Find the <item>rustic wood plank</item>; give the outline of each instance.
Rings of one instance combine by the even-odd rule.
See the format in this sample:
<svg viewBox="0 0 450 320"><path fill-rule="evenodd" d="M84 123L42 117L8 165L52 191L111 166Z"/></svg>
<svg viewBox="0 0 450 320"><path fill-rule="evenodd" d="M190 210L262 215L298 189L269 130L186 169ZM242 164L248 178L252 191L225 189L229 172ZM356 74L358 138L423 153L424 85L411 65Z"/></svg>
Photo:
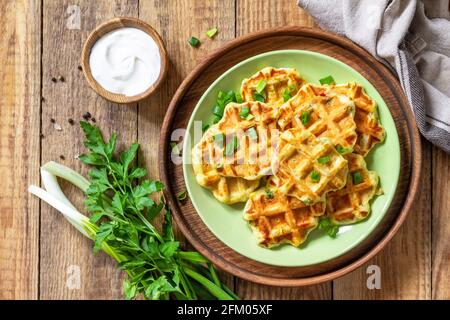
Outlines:
<svg viewBox="0 0 450 320"><path fill-rule="evenodd" d="M137 139L137 105L123 106L110 103L97 95L88 85L78 67L83 43L92 29L108 19L117 16L138 16L138 1L123 0L94 2L85 0L76 2L80 11L80 29L70 29L67 24L76 20L69 21L72 14L68 8L74 1L65 1L44 1L43 14L43 95L45 99L42 108L42 128L44 136L42 143L42 163L53 159L86 174L87 168L74 158L85 150L82 144L83 135L78 125L71 126L68 122L69 118L79 121L83 113L90 112L107 137L113 131L117 131L119 142L128 145ZM40 283L41 299L114 299L122 297L122 272L116 269L113 260L104 254L93 255L91 242L81 235L50 207L43 203L41 217L41 256ZM83 209L81 192L65 184L63 188L79 209ZM54 119L62 127L61 131L56 130L50 119ZM80 270L80 287L76 286L76 273ZM64 77L64 81L59 80L60 75ZM52 77L56 78L57 82L51 81ZM64 159L60 159L60 155L64 155Z"/></svg>
<svg viewBox="0 0 450 320"><path fill-rule="evenodd" d="M296 6L295 1L287 0L273 0L269 1L247 0L236 0L236 36L240 36L252 32L278 26L301 25L312 27L314 23L311 17L303 10ZM331 284L326 284L302 288L275 288L256 284L236 278L235 286L239 296L244 299L324 299L331 298Z"/></svg>
<svg viewBox="0 0 450 320"><path fill-rule="evenodd" d="M141 146L140 163L148 169L150 177L156 178L159 176L158 169L158 143L162 122L168 105L174 93L181 82L202 58L235 36L235 0L216 0L206 1L202 0L186 1L181 0L171 1L140 1L139 18L153 26L162 37L171 61L166 81L155 95L139 103L138 138ZM201 42L200 48L192 48L186 41L192 36L197 37ZM204 33L212 27L217 27L219 31L212 41ZM221 272L221 277L231 288L233 285L233 277ZM177 231L177 238L183 238L181 232Z"/></svg>
<svg viewBox="0 0 450 320"><path fill-rule="evenodd" d="M448 280L450 277L450 244L448 240L450 237L450 229L449 225L450 213L450 155L435 147L432 149L433 156L432 180L433 189L432 196L433 211L432 214L432 291L432 299L450 299L450 284Z"/></svg>
<svg viewBox="0 0 450 320"><path fill-rule="evenodd" d="M40 154L39 150L40 104L40 87L41 1L0 1L0 14L2 18L0 44L0 57L2 64L0 71L0 140L0 175L2 179L2 190L0 196L0 299L38 299L39 219L39 201L25 191L29 184L39 184L39 172Z"/></svg>
<svg viewBox="0 0 450 320"><path fill-rule="evenodd" d="M370 262L346 276L334 281L333 292L334 299L431 299L431 187L431 149L430 144L423 140L423 162L419 196L415 205L415 209L411 211L405 222L397 234L386 247ZM371 265L380 266L381 276L381 289L367 289L368 274L366 268Z"/></svg>

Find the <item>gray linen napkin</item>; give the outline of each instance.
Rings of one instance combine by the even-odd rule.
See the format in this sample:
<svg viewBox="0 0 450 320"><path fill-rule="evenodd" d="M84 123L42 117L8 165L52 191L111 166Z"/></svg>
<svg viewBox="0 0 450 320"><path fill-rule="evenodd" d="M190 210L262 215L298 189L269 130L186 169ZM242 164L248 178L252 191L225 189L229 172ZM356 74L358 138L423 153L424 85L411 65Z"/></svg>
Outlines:
<svg viewBox="0 0 450 320"><path fill-rule="evenodd" d="M423 136L437 146L450 154L450 5L449 0L333 0L298 0L298 5L308 11L322 28L329 30L347 37L367 50L375 57L392 68L396 71L404 91L412 107L418 127Z"/></svg>

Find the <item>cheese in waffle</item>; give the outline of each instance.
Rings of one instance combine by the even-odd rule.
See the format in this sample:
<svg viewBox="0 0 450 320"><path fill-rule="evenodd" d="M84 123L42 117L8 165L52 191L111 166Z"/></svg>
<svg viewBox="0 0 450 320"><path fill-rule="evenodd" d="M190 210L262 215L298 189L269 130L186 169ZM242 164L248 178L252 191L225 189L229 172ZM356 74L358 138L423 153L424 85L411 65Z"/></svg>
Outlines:
<svg viewBox="0 0 450 320"><path fill-rule="evenodd" d="M320 201L327 192L337 190L343 188L346 184L348 168L347 161L336 150L333 144L327 138L317 138L307 130L298 127L289 129L283 132L280 137L278 160L275 164L273 170L277 179L277 186L284 193L297 198L308 204Z"/></svg>
<svg viewBox="0 0 450 320"><path fill-rule="evenodd" d="M380 125L376 102L366 94L362 86L351 81L350 83L337 85L332 86L334 92L348 96L354 103L355 107L355 119L357 135L358 137L354 148L354 152L363 155L361 156L366 156L373 146L383 141L385 137L385 129Z"/></svg>
<svg viewBox="0 0 450 320"><path fill-rule="evenodd" d="M321 85L305 84L294 97L281 106L278 122L281 129L285 129L295 127L306 129L312 133L317 137L322 137L330 139L335 146L340 146L340 150L344 150L349 153L353 148L357 140L356 128L356 124L354 120L355 110L353 101L347 97L344 93L335 92L332 86Z"/></svg>
<svg viewBox="0 0 450 320"><path fill-rule="evenodd" d="M276 124L274 117L274 110L272 106L257 102L246 102L241 104L233 103L228 104L225 109L223 118L214 126L207 130L200 142L198 148L201 149L202 157L202 161L207 165L213 165L219 174L226 177L240 177L249 180L256 180L271 173L273 153L274 148L272 146L277 140L275 128Z"/></svg>
<svg viewBox="0 0 450 320"><path fill-rule="evenodd" d="M335 224L349 224L357 222L367 218L370 212L370 200L377 194L379 177L376 172L367 170L364 158L360 155L354 153L350 153L345 156L348 161L349 169L347 182L344 188L327 194L327 207L326 212L331 221Z"/></svg>
<svg viewBox="0 0 450 320"><path fill-rule="evenodd" d="M193 148L192 153L193 170L197 182L202 186L211 190L215 198L221 202L227 204L232 204L240 202L245 202L248 198L251 192L258 188L259 184L259 180L247 180L237 177L225 177L219 174L215 165L202 160L203 155L200 142Z"/></svg>
<svg viewBox="0 0 450 320"><path fill-rule="evenodd" d="M299 75L295 69L289 68L280 68L266 67L242 82L241 89L241 94L244 101L263 101L266 103L272 104L278 107L282 105L286 100L295 95L300 88L304 84L304 80Z"/></svg>
<svg viewBox="0 0 450 320"><path fill-rule="evenodd" d="M271 188L268 182L268 186L257 190L251 194L244 209L244 219L248 221L257 239L259 245L270 248L284 243L288 243L296 247L303 243L307 238L308 234L318 226L319 216L324 215L325 203L321 202L308 206L297 198L286 195L276 188Z"/></svg>

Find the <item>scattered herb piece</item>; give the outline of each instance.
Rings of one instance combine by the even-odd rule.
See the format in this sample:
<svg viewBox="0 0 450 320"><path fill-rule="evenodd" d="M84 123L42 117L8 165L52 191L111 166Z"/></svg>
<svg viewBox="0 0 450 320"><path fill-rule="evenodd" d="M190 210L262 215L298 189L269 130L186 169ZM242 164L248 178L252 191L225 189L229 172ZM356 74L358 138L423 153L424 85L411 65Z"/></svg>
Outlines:
<svg viewBox="0 0 450 320"><path fill-rule="evenodd" d="M283 91L283 98L284 102L288 101L291 97L290 92L287 88Z"/></svg>
<svg viewBox="0 0 450 320"><path fill-rule="evenodd" d="M249 121L254 119L255 118L253 114L249 114L246 118L246 120L248 120Z"/></svg>
<svg viewBox="0 0 450 320"><path fill-rule="evenodd" d="M339 226L333 224L329 218L324 218L320 220L319 225L319 229L322 230L330 236L330 237L335 238L338 232L339 228Z"/></svg>
<svg viewBox="0 0 450 320"><path fill-rule="evenodd" d="M252 127L247 130L247 133L251 140L257 140L258 136L257 132L254 127Z"/></svg>
<svg viewBox="0 0 450 320"><path fill-rule="evenodd" d="M187 197L187 192L185 191L181 191L183 192L179 192L176 196L179 201L184 201Z"/></svg>
<svg viewBox="0 0 450 320"><path fill-rule="evenodd" d="M265 102L265 95L264 95L261 93L255 92L253 96L254 100L257 101L261 102Z"/></svg>
<svg viewBox="0 0 450 320"><path fill-rule="evenodd" d="M363 178L361 172L357 171L352 174L353 178L353 184L355 185L359 184L363 182Z"/></svg>
<svg viewBox="0 0 450 320"><path fill-rule="evenodd" d="M334 78L330 75L326 77L319 80L319 81L321 85L328 84L335 84L335 82Z"/></svg>
<svg viewBox="0 0 450 320"><path fill-rule="evenodd" d="M65 78L63 76L59 76L58 80L61 82L65 82Z"/></svg>
<svg viewBox="0 0 450 320"><path fill-rule="evenodd" d="M90 120L90 119L92 116L90 112L85 112L82 116L82 118L86 120L86 121Z"/></svg>
<svg viewBox="0 0 450 320"><path fill-rule="evenodd" d="M243 101L242 95L238 92L236 94L235 92L235 97L236 103L242 103Z"/></svg>
<svg viewBox="0 0 450 320"><path fill-rule="evenodd" d="M257 85L256 87L256 91L259 93L263 92L263 91L265 88L267 84L267 81L263 79L261 79Z"/></svg>
<svg viewBox="0 0 450 320"><path fill-rule="evenodd" d="M216 169L222 169L223 167L223 163L219 163L216 165Z"/></svg>
<svg viewBox="0 0 450 320"><path fill-rule="evenodd" d="M197 38L193 36L189 38L188 42L192 47L197 48L200 44L200 40Z"/></svg>
<svg viewBox="0 0 450 320"><path fill-rule="evenodd" d="M53 78L52 76L51 81L55 83L57 82L57 79L54 77Z"/></svg>
<svg viewBox="0 0 450 320"><path fill-rule="evenodd" d="M214 28L209 29L206 33L207 36L211 39L215 37L215 36L218 32L218 28L214 27Z"/></svg>
<svg viewBox="0 0 450 320"><path fill-rule="evenodd" d="M307 206L311 205L312 204L312 200L308 197L305 197L300 200Z"/></svg>
<svg viewBox="0 0 450 320"><path fill-rule="evenodd" d="M204 132L209 129L210 125L208 124L204 124L202 127L202 131Z"/></svg>
<svg viewBox="0 0 450 320"><path fill-rule="evenodd" d="M250 108L246 105L245 105L241 107L239 112L239 116L242 118L246 118L250 113Z"/></svg>
<svg viewBox="0 0 450 320"><path fill-rule="evenodd" d="M311 173L311 180L314 182L319 182L320 180L320 173L318 171L314 170Z"/></svg>
<svg viewBox="0 0 450 320"><path fill-rule="evenodd" d="M224 107L217 105L213 108L213 114L221 118L223 117Z"/></svg>
<svg viewBox="0 0 450 320"><path fill-rule="evenodd" d="M91 121L94 123L96 123L96 119L95 118L91 118Z"/></svg>
<svg viewBox="0 0 450 320"><path fill-rule="evenodd" d="M307 125L310 119L310 115L312 113L309 111L303 111L301 115L301 121L303 125Z"/></svg>
<svg viewBox="0 0 450 320"><path fill-rule="evenodd" d="M50 122L54 124L55 122L56 124L56 121L53 117L52 119L51 117Z"/></svg>
<svg viewBox="0 0 450 320"><path fill-rule="evenodd" d="M273 191L269 189L267 189L265 190L266 196L268 199L273 199L274 197Z"/></svg>
<svg viewBox="0 0 450 320"><path fill-rule="evenodd" d="M78 67L78 70L82 71L83 70L81 65L78 65L77 69Z"/></svg>
<svg viewBox="0 0 450 320"><path fill-rule="evenodd" d="M325 164L329 162L330 161L330 157L327 155L325 156L319 157L317 160L318 163L321 164Z"/></svg>
<svg viewBox="0 0 450 320"><path fill-rule="evenodd" d="M70 125L74 125L75 123L73 119L71 117L70 119L69 117L68 122Z"/></svg>
<svg viewBox="0 0 450 320"><path fill-rule="evenodd" d="M341 145L337 145L336 148L337 152L342 155L348 152L349 150L349 149L342 146Z"/></svg>
<svg viewBox="0 0 450 320"><path fill-rule="evenodd" d="M212 123L214 124L218 123L221 119L222 118L216 115L214 115L212 119Z"/></svg>
<svg viewBox="0 0 450 320"><path fill-rule="evenodd" d="M237 150L238 146L239 146L239 142L237 136L234 135L230 142L227 143L225 150L225 154L226 156L230 156L234 154L235 150Z"/></svg>
<svg viewBox="0 0 450 320"><path fill-rule="evenodd" d="M65 156L64 155L60 155L59 157L61 160L65 160Z"/></svg>
<svg viewBox="0 0 450 320"><path fill-rule="evenodd" d="M288 88L290 92L291 93L297 89L296 85L292 84L288 85Z"/></svg>
<svg viewBox="0 0 450 320"><path fill-rule="evenodd" d="M213 136L213 141L217 144L221 146L223 146L223 143L225 139L225 137L223 133L219 133Z"/></svg>

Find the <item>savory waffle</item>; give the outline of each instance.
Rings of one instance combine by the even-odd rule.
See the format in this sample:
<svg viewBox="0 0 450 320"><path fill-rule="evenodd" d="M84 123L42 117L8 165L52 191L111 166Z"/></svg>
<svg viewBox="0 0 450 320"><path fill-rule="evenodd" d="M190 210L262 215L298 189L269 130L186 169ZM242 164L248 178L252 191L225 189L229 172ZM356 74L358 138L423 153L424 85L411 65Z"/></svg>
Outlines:
<svg viewBox="0 0 450 320"><path fill-rule="evenodd" d="M211 190L216 199L226 204L231 204L241 202L245 202L248 198L251 192L258 188L259 184L259 180L246 180L242 178L230 177L225 177L219 174L214 164L208 163L202 161L202 154L201 144L197 144L192 151L192 158L194 174L198 183L202 186Z"/></svg>
<svg viewBox="0 0 450 320"><path fill-rule="evenodd" d="M305 81L298 74L295 69L289 68L280 68L266 67L258 72L250 78L243 80L241 87L241 94L245 102L246 101L263 101L278 107L282 105L285 101L296 94Z"/></svg>
<svg viewBox="0 0 450 320"><path fill-rule="evenodd" d="M275 164L273 170L277 179L277 185L283 193L298 198L307 204L319 202L327 192L340 189L345 186L348 170L347 161L336 150L333 144L327 138L317 138L307 130L298 127L289 129L283 132L280 137L278 160Z"/></svg>
<svg viewBox="0 0 450 320"><path fill-rule="evenodd" d="M344 188L327 194L327 207L326 212L331 221L335 224L349 224L357 222L367 218L370 212L370 200L377 194L379 178L376 172L367 170L365 161L361 155L350 153L345 156L348 161L349 169L347 182Z"/></svg>
<svg viewBox="0 0 450 320"><path fill-rule="evenodd" d="M356 124L354 120L355 110L353 101L347 97L344 93L338 93L332 90L333 86L305 84L294 97L281 106L278 124L282 130L293 127L298 127L306 129L312 133L317 137L322 137L330 139L335 146L340 146L341 153L351 152L357 140L356 128Z"/></svg>
<svg viewBox="0 0 450 320"><path fill-rule="evenodd" d="M367 95L361 85L352 82L350 83L339 85L335 85L333 89L337 94L343 94L349 97L355 103L355 117L356 129L358 137L354 148L354 152L363 155L361 156L366 156L373 146L383 141L385 137L385 129L380 125L376 102Z"/></svg>
<svg viewBox="0 0 450 320"><path fill-rule="evenodd" d="M267 175L271 174L273 151L272 144L276 143L277 139L275 130L276 124L274 117L274 110L272 106L257 102L246 102L241 104L233 103L228 104L225 109L223 118L214 126L206 132L200 143L200 147L202 150L204 162L215 165L217 172L221 175L227 177L240 177L249 180L255 180Z"/></svg>
<svg viewBox="0 0 450 320"><path fill-rule="evenodd" d="M286 196L277 189L267 186L252 193L244 209L244 219L248 221L257 239L259 245L270 248L284 243L288 243L296 247L303 243L306 239L308 234L318 226L319 216L324 215L325 205L322 201L308 207L301 201L294 197Z"/></svg>

